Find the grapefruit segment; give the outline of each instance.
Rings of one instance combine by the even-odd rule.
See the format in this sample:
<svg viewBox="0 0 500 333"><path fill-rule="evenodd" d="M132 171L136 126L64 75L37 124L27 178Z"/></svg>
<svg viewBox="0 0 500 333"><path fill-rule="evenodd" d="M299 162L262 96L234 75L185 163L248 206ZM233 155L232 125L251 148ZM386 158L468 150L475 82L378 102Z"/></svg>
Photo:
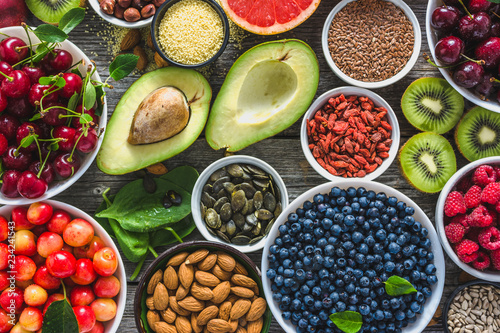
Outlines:
<svg viewBox="0 0 500 333"><path fill-rule="evenodd" d="M266 0L256 0L250 12L246 18L250 24L262 27L268 27L272 26L275 22L275 18L274 7L272 1Z"/></svg>
<svg viewBox="0 0 500 333"><path fill-rule="evenodd" d="M276 19L278 23L283 24L287 23L299 16L302 10L293 0L285 0L281 1L275 1L275 5Z"/></svg>

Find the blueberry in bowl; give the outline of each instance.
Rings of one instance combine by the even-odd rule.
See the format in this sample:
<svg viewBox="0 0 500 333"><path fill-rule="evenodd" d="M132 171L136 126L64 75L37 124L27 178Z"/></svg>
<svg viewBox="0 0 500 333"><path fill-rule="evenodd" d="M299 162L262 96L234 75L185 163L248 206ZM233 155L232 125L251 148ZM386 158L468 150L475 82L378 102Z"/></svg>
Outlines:
<svg viewBox="0 0 500 333"><path fill-rule="evenodd" d="M350 180L322 184L300 195L279 217L269 234L262 256L263 287L273 315L286 332L309 332L314 331L341 332L337 322L329 318L350 314L359 317L359 332L421 332L432 318L441 297L444 285L444 257L434 227L425 214L413 201L398 191L379 183L361 180ZM408 289L395 291L392 287L396 284L408 285Z"/></svg>

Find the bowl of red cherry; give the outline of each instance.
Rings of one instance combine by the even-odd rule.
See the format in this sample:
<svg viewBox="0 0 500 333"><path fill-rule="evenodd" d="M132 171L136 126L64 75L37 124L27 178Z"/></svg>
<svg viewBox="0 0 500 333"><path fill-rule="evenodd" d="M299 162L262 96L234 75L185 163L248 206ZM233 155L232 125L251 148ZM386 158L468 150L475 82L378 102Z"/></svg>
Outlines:
<svg viewBox="0 0 500 333"><path fill-rule="evenodd" d="M0 101L0 154L2 169L2 183L0 189L0 204L24 204L49 198L63 191L76 182L91 165L102 141L102 131L107 119L107 107L105 97L101 98L103 87L96 69L89 59L81 50L68 40L58 43L40 42L32 30L18 26L0 29Z"/></svg>
<svg viewBox="0 0 500 333"><path fill-rule="evenodd" d="M452 86L467 99L477 105L496 112L500 112L500 5L486 0L446 0L444 5L441 0L429 0L427 9L426 22L427 38L432 56L441 73Z"/></svg>

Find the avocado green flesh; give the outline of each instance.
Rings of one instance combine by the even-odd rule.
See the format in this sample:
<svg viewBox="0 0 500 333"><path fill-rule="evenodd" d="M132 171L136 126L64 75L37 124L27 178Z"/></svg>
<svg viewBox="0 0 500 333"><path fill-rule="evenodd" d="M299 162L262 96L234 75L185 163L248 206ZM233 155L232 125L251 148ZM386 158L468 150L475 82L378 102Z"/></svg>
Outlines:
<svg viewBox="0 0 500 333"><path fill-rule="evenodd" d="M215 149L225 148L229 151L238 151L256 142L278 133L290 126L306 111L315 95L319 79L319 69L316 57L314 53L307 44L298 40L284 40L261 44L244 53L232 66L212 107L205 134L209 145Z"/></svg>
<svg viewBox="0 0 500 333"><path fill-rule="evenodd" d="M146 74L137 80L124 94L117 105L108 124L101 148L97 156L97 165L104 172L111 174L122 174L134 171L162 161L178 154L190 146L198 137L202 131L208 116L211 97L211 87L204 77L199 73L193 70L173 67L166 67ZM183 92L190 106L190 118L188 124L180 133L166 140L150 144L136 145L129 144L127 140L135 113L142 100L152 91L163 86L172 86Z"/></svg>

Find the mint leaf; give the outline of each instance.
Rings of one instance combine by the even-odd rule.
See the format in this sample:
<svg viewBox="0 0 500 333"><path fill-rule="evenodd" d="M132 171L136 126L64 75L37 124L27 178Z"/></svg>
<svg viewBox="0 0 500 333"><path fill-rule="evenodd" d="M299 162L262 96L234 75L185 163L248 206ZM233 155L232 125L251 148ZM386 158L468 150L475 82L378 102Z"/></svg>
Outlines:
<svg viewBox="0 0 500 333"><path fill-rule="evenodd" d="M91 82L90 80L89 80L85 88L84 95L84 99L85 103L84 107L87 109L91 109L94 105L96 101L96 91L94 86Z"/></svg>
<svg viewBox="0 0 500 333"><path fill-rule="evenodd" d="M336 326L342 331L346 333L354 333L358 332L361 328L363 323L361 314L357 312L351 311L346 311L342 312L338 312L330 315L329 317Z"/></svg>
<svg viewBox="0 0 500 333"><path fill-rule="evenodd" d="M112 77L115 81L119 81L128 75L133 71L137 64L139 58L140 57L132 54L121 54L123 55L118 55L110 65L109 68L110 77Z"/></svg>
<svg viewBox="0 0 500 333"><path fill-rule="evenodd" d="M77 7L79 8L74 8L69 11L60 19L58 28L63 31L63 32L67 34L73 30L76 26L82 22L85 16L85 8L81 8Z"/></svg>
<svg viewBox="0 0 500 333"><path fill-rule="evenodd" d="M384 282L385 286L385 289L388 295L393 296L399 296L412 293L417 292L417 291L411 283L405 279L395 275L390 277L386 280L388 281Z"/></svg>
<svg viewBox="0 0 500 333"><path fill-rule="evenodd" d="M33 62L37 63L42 60L45 56L47 54L51 51L49 49L45 44L41 44L36 48L35 52L36 54L33 58Z"/></svg>
<svg viewBox="0 0 500 333"><path fill-rule="evenodd" d="M54 26L49 24L43 24L39 26L34 30L35 35L42 41L48 42L51 43L58 43L62 42L68 38L68 36L65 32Z"/></svg>
<svg viewBox="0 0 500 333"><path fill-rule="evenodd" d="M43 323L42 330L45 333L70 333L79 332L78 322L71 306L67 300L65 299L51 303L47 310L43 319Z"/></svg>

